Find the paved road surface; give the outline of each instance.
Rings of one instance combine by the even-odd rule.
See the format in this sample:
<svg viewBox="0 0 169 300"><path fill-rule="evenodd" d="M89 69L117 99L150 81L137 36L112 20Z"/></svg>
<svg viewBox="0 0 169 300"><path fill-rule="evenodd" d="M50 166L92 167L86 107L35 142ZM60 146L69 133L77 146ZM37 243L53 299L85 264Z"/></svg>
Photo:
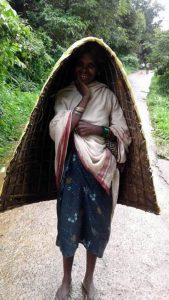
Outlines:
<svg viewBox="0 0 169 300"><path fill-rule="evenodd" d="M137 209L119 205L117 205L112 224L112 228L111 239L106 249L104 258L98 260L95 279L96 285L100 292L100 299L105 300L169 300L169 186L164 178L164 173L159 172L158 163L153 153L155 145L151 142L150 129L145 100L152 74L147 74L140 72L130 76L130 80L135 90L139 109L142 116L143 127L149 142L149 150L151 154L155 185L159 203L161 207L161 215L157 216ZM0 259L2 260L1 265L0 299L7 300L52 300L56 289L60 282L62 276L61 259L61 255L55 244L56 226L57 222L56 217L56 201L50 201L32 204L4 212L1 216L1 248ZM81 288L81 283L85 269L85 250L81 245L77 252L73 268L73 291L71 299L76 300L82 299Z"/></svg>

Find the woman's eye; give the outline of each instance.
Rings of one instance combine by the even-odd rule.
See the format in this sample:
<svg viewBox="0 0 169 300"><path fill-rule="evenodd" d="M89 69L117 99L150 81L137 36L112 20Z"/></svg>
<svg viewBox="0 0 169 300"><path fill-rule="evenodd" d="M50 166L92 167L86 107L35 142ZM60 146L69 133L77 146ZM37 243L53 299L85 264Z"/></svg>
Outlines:
<svg viewBox="0 0 169 300"><path fill-rule="evenodd" d="M87 65L83 65L85 64L78 62L80 63L77 63L76 67L79 68L83 68L94 69L95 67L96 66L92 63Z"/></svg>
<svg viewBox="0 0 169 300"><path fill-rule="evenodd" d="M92 63L91 65L90 63L89 68L95 68L95 67Z"/></svg>
<svg viewBox="0 0 169 300"><path fill-rule="evenodd" d="M79 64L78 62L77 67L83 67L83 66L80 62Z"/></svg>

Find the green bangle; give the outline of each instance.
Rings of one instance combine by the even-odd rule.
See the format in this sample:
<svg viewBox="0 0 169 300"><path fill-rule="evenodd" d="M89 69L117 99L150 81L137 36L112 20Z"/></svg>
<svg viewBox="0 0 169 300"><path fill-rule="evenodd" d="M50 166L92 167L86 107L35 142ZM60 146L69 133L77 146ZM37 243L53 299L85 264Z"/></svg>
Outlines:
<svg viewBox="0 0 169 300"><path fill-rule="evenodd" d="M110 129L107 127L102 126L102 134L104 138L108 138L110 135Z"/></svg>

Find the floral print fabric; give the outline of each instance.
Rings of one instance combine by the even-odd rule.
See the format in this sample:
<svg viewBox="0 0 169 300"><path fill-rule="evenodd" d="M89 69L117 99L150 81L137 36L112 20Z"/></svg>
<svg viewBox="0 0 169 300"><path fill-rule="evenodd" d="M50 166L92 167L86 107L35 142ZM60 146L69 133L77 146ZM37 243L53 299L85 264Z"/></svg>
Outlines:
<svg viewBox="0 0 169 300"><path fill-rule="evenodd" d="M80 160L74 145L71 140L71 144L69 141L69 148L65 163L63 176L58 197L57 204L58 226L58 233L56 243L57 246L59 246L63 256L69 257L74 255L80 241L83 244L85 248L98 257L102 257L110 235L112 200L111 195L108 195L103 188L90 172L85 169Z"/></svg>

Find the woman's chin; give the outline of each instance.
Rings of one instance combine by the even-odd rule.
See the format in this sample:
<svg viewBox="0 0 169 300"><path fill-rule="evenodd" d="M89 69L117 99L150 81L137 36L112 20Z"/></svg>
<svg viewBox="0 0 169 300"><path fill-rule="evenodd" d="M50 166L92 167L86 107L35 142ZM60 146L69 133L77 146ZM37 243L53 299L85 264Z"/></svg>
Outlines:
<svg viewBox="0 0 169 300"><path fill-rule="evenodd" d="M88 80L81 80L84 84L88 85L94 81Z"/></svg>

